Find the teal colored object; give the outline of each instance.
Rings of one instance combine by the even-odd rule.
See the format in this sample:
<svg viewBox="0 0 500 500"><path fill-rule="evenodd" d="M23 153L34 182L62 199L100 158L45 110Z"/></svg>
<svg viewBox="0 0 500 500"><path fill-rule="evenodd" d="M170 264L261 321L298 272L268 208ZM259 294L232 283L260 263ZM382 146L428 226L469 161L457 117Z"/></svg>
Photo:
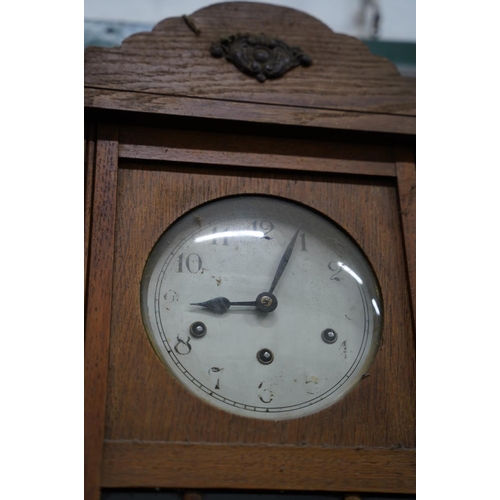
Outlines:
<svg viewBox="0 0 500 500"><path fill-rule="evenodd" d="M416 70L416 43L408 42L395 42L372 40L362 40L368 47L373 54L384 57L393 62L398 68L401 73L406 76L415 76Z"/></svg>

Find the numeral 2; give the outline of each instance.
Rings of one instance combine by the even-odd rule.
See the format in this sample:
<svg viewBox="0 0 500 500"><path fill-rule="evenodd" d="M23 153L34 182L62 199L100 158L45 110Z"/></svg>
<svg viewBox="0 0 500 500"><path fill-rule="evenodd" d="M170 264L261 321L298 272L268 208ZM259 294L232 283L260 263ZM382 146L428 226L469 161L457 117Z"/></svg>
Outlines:
<svg viewBox="0 0 500 500"><path fill-rule="evenodd" d="M266 235L274 229L274 225L269 221L261 221L258 225L258 221L254 221L252 225L254 231L262 230L264 233Z"/></svg>

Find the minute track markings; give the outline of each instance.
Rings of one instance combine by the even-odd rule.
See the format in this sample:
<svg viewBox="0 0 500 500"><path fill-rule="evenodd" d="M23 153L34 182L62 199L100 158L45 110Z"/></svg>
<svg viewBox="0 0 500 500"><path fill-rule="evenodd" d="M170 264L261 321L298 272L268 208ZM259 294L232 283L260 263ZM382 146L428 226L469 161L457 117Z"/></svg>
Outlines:
<svg viewBox="0 0 500 500"><path fill-rule="evenodd" d="M369 318L366 314L367 303L364 295L360 293L363 305L363 309L365 314L365 326L363 340L361 344L356 357L346 375L339 380L336 384L323 393L308 401L295 405L279 407L263 407L255 406L255 411L278 413L295 410L316 404L329 397L334 392L340 389L348 380L354 370L362 359L364 352L366 348L367 330L369 323ZM199 388L212 397L232 406L237 404L244 405L244 403L237 403L237 402L216 394L201 383L197 381L200 385L196 384ZM182 364L177 358L176 364L183 367L183 371L188 377L192 381L196 380ZM357 284L357 287L361 293L361 285ZM172 355L174 353L170 351Z"/></svg>
<svg viewBox="0 0 500 500"><path fill-rule="evenodd" d="M196 364L192 364L187 358L183 359L182 364L177 358L177 354L171 349L169 349L170 342L175 342L173 335L174 331L172 327L177 329L183 325L173 326L171 325L176 325L175 320L172 324L172 319L179 315L179 314L182 309L176 308L171 315L163 310L161 314L157 314L157 301L153 297L154 293L154 289L163 291L166 290L165 285L172 282L171 279L171 264L167 261L174 261L174 265L178 268L179 262L179 253L185 257L187 255L192 255L193 264L190 265L192 270L197 270L199 266L197 266L195 261L198 257L202 258L204 267L213 268L211 269L207 269L210 274L216 272L214 265L217 265L218 259L211 261L214 254L205 255L203 250L197 250L189 244L188 245L184 244L189 241L189 234L186 232L182 233L178 231L176 234L181 238L177 239L176 252L171 252L174 254L169 260L168 256L162 263L161 260L156 265L159 271L159 266L163 267L161 274L157 274L155 270L155 275L151 281L150 289L152 293L148 298L150 306L153 299L154 301L154 306L150 307L152 324L157 326L157 335L156 339L163 348L163 352L166 353L166 361L171 360L175 362L172 366L170 362L167 364L174 367L177 373L181 372L185 373L186 380L196 380L193 385L200 393L207 394L204 384L205 380L204 378L194 377L185 369L189 366L189 370L194 374L198 374ZM291 407L290 416L292 416L292 411L301 407L308 406L313 407L322 400L328 398L333 393L340 389L344 385L345 381L356 374L357 367L365 357L368 352L368 348L370 344L368 341L370 339L372 324L371 317L374 313L369 304L371 297L376 297L377 303L380 303L380 309L382 309L379 297L379 295L365 295L365 288L362 292L359 286L362 307L357 310L355 318L353 317L356 323L352 326L359 329L359 333L355 333L355 342L351 343L347 342L349 346L355 352L350 352L349 357L351 361L348 371L344 378L337 378L336 374L332 379L327 378L325 379L323 373L317 373L321 376L322 384L321 388L327 389L311 400L305 400L303 399L297 403L298 399L293 400L292 398L284 399L277 402L282 403L281 405L269 408L247 404L251 401L243 402L237 397L235 398L231 396L239 394L236 392L223 392L224 396L222 398L218 398L213 394L213 390L208 391L213 395L208 394L207 398L221 401L223 406L228 405L240 407L245 411L250 413L257 412L269 412L269 410L273 413L287 412ZM321 253L315 253L315 246L317 241L324 241L323 233L319 232L318 234L313 233L313 238L309 239L308 233L302 232L299 231L295 238L300 240L297 244L296 242L294 252L298 251L307 251L309 255L304 254L304 258L309 260L309 262L314 262L313 259L317 259L316 255L321 255ZM354 269L356 264L351 266L349 257L346 258L346 254L336 256L335 252L332 256L335 255L334 260L338 258ZM218 246L221 251L226 248L227 248L223 239L219 239L218 243L221 245L213 245L214 249ZM212 363L222 363L222 357L215 357L214 356L206 358L212 362ZM186 302L186 295L185 291L190 289L186 285L182 284L182 289L178 290L183 293L184 305ZM298 269L294 269L291 274L295 276L300 276L300 272L304 272L299 265ZM204 211L202 221L212 221L216 219L207 216ZM278 279L284 279L289 274L287 268L286 273L283 271ZM208 323L208 316L205 316L206 320L211 332L217 331L218 330L213 330L212 323ZM327 321L326 325L332 325L336 330L338 326L333 321ZM282 286L281 285L276 282L274 286L279 294ZM196 315L188 317L191 319L190 324L194 320L199 319L203 319L203 317L197 317ZM200 280L190 280L189 283L193 283L193 287L196 287ZM217 218L222 221L226 220L231 221L236 220L229 217ZM364 280L367 278L360 273L364 273L364 268L360 268L359 274ZM214 345L214 349L224 347L220 342ZM227 251L223 255L220 251L215 254L216 258L219 255L223 256L227 255ZM203 228L197 228L192 232L196 233L205 229ZM338 245L336 244L331 245L328 242L327 247L334 248ZM295 282L292 279L291 283L295 283L295 286L300 282L294 277ZM251 224L252 220L257 220L247 218L247 225ZM280 228L280 224L278 222L275 226L284 232L285 230ZM325 274L328 280L331 276L327 270ZM234 303L230 305L235 308L239 306ZM230 283L229 279L223 283L226 285ZM282 242L282 236L280 235L277 239ZM236 276L236 268L234 268L233 276ZM176 235L172 240L175 246ZM229 293L233 293L229 290L228 297L233 298ZM168 251L168 248L164 244L163 248ZM345 247L340 247L345 251L350 252L350 250L345 250ZM165 333L165 330L170 333L167 337ZM242 316L242 318L250 318L247 314L246 316ZM183 269L186 270L185 266L185 262L183 262ZM359 298L354 300L359 304ZM246 304L238 307L248 307ZM326 263L330 262L333 259L328 259ZM343 311L347 311L344 305L343 307ZM181 286L174 283L172 286ZM214 224L211 222L210 226L214 227ZM277 217L278 221L284 220ZM229 287L224 286L224 289L229 289ZM238 289L233 286L233 291ZM231 324L231 322L226 321L226 324ZM224 223L220 229L224 229ZM266 341L260 345L266 345ZM321 408L326 407L322 403ZM201 344L196 343L196 346L200 346ZM253 308L253 301L246 301L252 303ZM213 364L212 365L208 365L206 369L210 366L214 366ZM351 288L353 292L355 287ZM239 297L234 297L235 299L239 299ZM344 304L345 300L340 302ZM223 326L225 323L219 323ZM264 220L264 218L260 218L260 220ZM267 247L268 251L271 247ZM313 272L317 272L314 268ZM349 291L349 287L345 290ZM352 317L350 313L348 317ZM269 345L269 347L273 347L273 345ZM186 368L182 365L186 364ZM337 374L341 376L341 372ZM227 395L231 395L228 399ZM251 324L254 324L253 319ZM219 338L222 339L222 338L219 334ZM269 255L267 253L266 259ZM200 211L200 217L202 214ZM181 283L179 280L177 283ZM243 413L238 414L243 415Z"/></svg>
<svg viewBox="0 0 500 500"><path fill-rule="evenodd" d="M367 301L361 292L362 303L365 314L365 326L363 339L355 359L345 375L338 382L323 393L310 400L295 405L279 407L263 407L255 406L255 410L249 410L275 413L279 413L296 410L302 408L314 405L322 401L341 388L349 379L363 357L366 348L366 344L369 322L369 318L366 314ZM201 385L195 384L203 391L210 396L232 406L237 404L244 405L244 403L240 403L218 395L202 384L198 383ZM192 380L197 380L183 366L181 362L177 359L177 364L184 368L184 373ZM357 288L361 290L361 285L357 284Z"/></svg>

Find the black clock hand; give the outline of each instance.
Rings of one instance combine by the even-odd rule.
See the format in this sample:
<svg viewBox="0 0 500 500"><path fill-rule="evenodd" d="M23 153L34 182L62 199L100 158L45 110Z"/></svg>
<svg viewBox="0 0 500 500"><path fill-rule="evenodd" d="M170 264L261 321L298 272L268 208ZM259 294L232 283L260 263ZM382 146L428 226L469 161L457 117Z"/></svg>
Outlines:
<svg viewBox="0 0 500 500"><path fill-rule="evenodd" d="M214 312L221 314L227 312L230 306L251 306L255 307L260 311L266 313L274 311L278 304L276 297L272 293L264 292L257 296L256 300L252 301L232 302L228 299L224 297L218 297L204 302L196 303L190 303L190 305L194 305L204 307Z"/></svg>
<svg viewBox="0 0 500 500"><path fill-rule="evenodd" d="M256 307L263 312L270 312L276 309L277 305L277 299L272 293L279 281L288 263L295 245L300 229L300 228L295 232L284 253L279 264L269 291L269 292L260 293L255 301L239 302L232 302L228 299L224 297L219 297L198 303L190 303L190 305L194 305L204 307L214 312L221 314L226 313L231 306L252 306Z"/></svg>
<svg viewBox="0 0 500 500"><path fill-rule="evenodd" d="M288 245L282 257L276 272L272 283L269 292L270 295L274 290L287 265L290 258L296 242L300 228L299 228L294 235Z"/></svg>
<svg viewBox="0 0 500 500"><path fill-rule="evenodd" d="M227 311L230 306L256 306L256 301L240 302L232 302L228 299L224 297L218 297L204 302L196 303L192 303L189 305L195 305L204 307L214 312L221 314Z"/></svg>

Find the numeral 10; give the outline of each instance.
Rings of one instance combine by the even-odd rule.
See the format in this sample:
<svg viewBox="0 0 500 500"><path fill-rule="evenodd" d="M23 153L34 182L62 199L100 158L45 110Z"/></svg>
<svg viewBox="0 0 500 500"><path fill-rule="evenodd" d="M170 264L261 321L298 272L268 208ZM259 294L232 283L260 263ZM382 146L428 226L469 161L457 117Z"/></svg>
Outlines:
<svg viewBox="0 0 500 500"><path fill-rule="evenodd" d="M197 254L191 252L184 260L184 254L180 254L178 260L178 272L180 273L184 272L184 266L190 273L195 274L199 272L202 268L202 261L201 257Z"/></svg>

